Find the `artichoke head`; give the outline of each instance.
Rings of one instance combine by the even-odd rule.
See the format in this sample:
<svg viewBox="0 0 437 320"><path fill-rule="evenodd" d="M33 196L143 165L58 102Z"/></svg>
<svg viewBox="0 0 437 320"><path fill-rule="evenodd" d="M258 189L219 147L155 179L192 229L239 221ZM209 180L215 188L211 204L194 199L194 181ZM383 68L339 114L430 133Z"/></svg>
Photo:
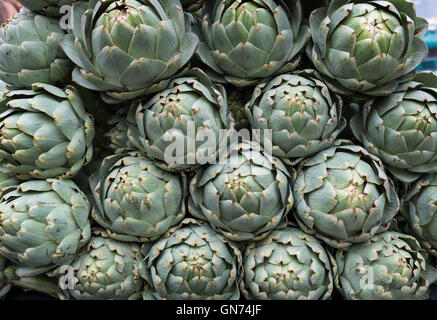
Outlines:
<svg viewBox="0 0 437 320"><path fill-rule="evenodd" d="M289 6L284 6L271 0L248 1L238 0L215 0L213 5L207 6L208 11L205 15L202 22L202 32L203 40L200 44L197 53L202 62L206 64L212 71L211 75L216 81L227 82L238 87L243 87L253 85L262 80L278 74L290 71L296 68L300 60L299 52L303 49L309 39L309 27L303 23L302 8L299 0L291 0Z"/></svg>
<svg viewBox="0 0 437 320"><path fill-rule="evenodd" d="M142 252L145 258L141 263L140 274L146 281L146 286L143 298L149 300L238 300L240 296L239 287L242 264L241 259L241 253L237 246L210 228L192 219L185 219L179 226L172 229L160 239L154 243L143 245Z"/></svg>
<svg viewBox="0 0 437 320"><path fill-rule="evenodd" d="M305 160L300 164L293 190L296 205L294 211L295 216L299 225L304 231L315 235L329 245L335 248L347 248L354 243L365 242L377 233L387 230L392 220L399 210L399 199L393 184L385 172L381 161L361 147L352 145L345 141L338 141L333 147L320 152L314 156Z"/></svg>
<svg viewBox="0 0 437 320"><path fill-rule="evenodd" d="M394 176L400 181L409 183L419 178L422 174L437 172L437 76L430 72L423 72L418 74L410 81L401 84L393 94L387 97L379 97L368 101L362 109L356 113L351 122L351 128L356 138L360 140L368 151L379 157Z"/></svg>
<svg viewBox="0 0 437 320"><path fill-rule="evenodd" d="M330 92L317 73L312 70L305 70L290 74L280 75L268 82L258 85L253 92L252 98L246 106L246 113L253 129L258 129L260 142L265 143L266 141L272 145L272 154L291 164L302 158L312 155L333 145L339 135L346 126L346 122L342 117L342 101L340 97ZM268 132L269 136L264 135Z"/></svg>
<svg viewBox="0 0 437 320"><path fill-rule="evenodd" d="M141 254L139 245L135 243L121 242L108 238L104 231L96 230L93 236L87 245L83 248L75 259L71 266L73 270L76 281L72 287L68 289L68 284L62 292L62 299L89 300L137 300L141 298L144 282L139 273L139 269L140 263L143 258Z"/></svg>
<svg viewBox="0 0 437 320"><path fill-rule="evenodd" d="M65 31L61 28L56 20L28 11L21 11L8 20L8 22L0 26L0 80L6 82L10 87L18 89L23 88L30 88L35 83L57 84L67 81L70 77L73 66L71 62L64 53L61 43L65 35Z"/></svg>
<svg viewBox="0 0 437 320"><path fill-rule="evenodd" d="M246 247L243 257L244 278L241 287L242 292L247 299L268 300L309 300L330 299L333 291L334 283L333 279L336 273L336 266L335 261L331 255L322 245L319 240L295 227L289 226L284 229L274 230L264 240L249 243Z"/></svg>
<svg viewBox="0 0 437 320"><path fill-rule="evenodd" d="M409 235L388 231L374 236L365 242L352 245L347 251L339 250L336 256L339 271L335 281L337 287L347 300L423 300L428 298L430 285L437 280L436 270L430 265L417 240Z"/></svg>
<svg viewBox="0 0 437 320"><path fill-rule="evenodd" d="M402 0L373 1L351 0L332 0L328 6L314 10L310 17L310 24L312 41L308 47L307 52L317 70L326 76L327 84L338 93L346 95L353 95L354 99L369 96L387 96L391 94L405 77L411 77L414 73L415 68L424 60L427 54L427 48L425 43L422 39L427 29L427 21L416 16L413 2Z"/></svg>
<svg viewBox="0 0 437 320"><path fill-rule="evenodd" d="M20 179L27 180L32 178L41 179L60 177L61 178L70 178L75 176L83 166L90 162L93 154L93 141L95 133L93 117L86 112L81 98L74 87L68 87L64 90L47 84L35 83L31 90L10 91L7 95L7 110L0 114L0 155L4 160L4 167Z"/></svg>
<svg viewBox="0 0 437 320"><path fill-rule="evenodd" d="M76 184L70 180L64 179L48 179L44 181L34 180L24 182L15 187L11 187L5 191L0 204L0 254L18 265L16 272L18 276L34 276L54 269L61 266L70 264L78 252L89 240L91 236L89 217L91 206L83 192L79 190Z"/></svg>
<svg viewBox="0 0 437 320"><path fill-rule="evenodd" d="M291 187L293 176L280 160L260 150L259 146L254 143L250 144L245 142L232 146L227 158L223 159L217 163L199 169L190 182L190 197L188 203L189 212L196 218L206 220L217 230L233 241L243 241L260 240L286 220L286 215L294 203Z"/></svg>
<svg viewBox="0 0 437 320"><path fill-rule="evenodd" d="M168 172L161 169L149 160L140 156L136 153L122 154L106 157L97 171L90 179L90 186L93 193L95 202L92 215L95 221L107 230L108 236L119 241L136 242L144 242L156 240L172 227L177 224L184 218L186 207L185 203L186 179L184 175Z"/></svg>
<svg viewBox="0 0 437 320"><path fill-rule="evenodd" d="M114 103L163 90L169 84L169 78L180 72L189 61L194 53L198 44L198 37L189 31L179 0L163 1L138 1L134 0L124 1L115 0L99 1L94 0L87 2L78 2L73 5L71 21L72 25L72 33L66 36L63 41L63 47L67 55L76 65L73 75L73 80L80 85L89 89L102 92L102 97L109 103Z"/></svg>

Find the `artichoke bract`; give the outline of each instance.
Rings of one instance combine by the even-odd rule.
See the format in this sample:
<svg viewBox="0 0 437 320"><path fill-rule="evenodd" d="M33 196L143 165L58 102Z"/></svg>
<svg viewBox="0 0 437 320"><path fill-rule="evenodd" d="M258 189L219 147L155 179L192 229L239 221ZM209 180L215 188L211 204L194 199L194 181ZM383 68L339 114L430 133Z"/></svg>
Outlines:
<svg viewBox="0 0 437 320"><path fill-rule="evenodd" d="M363 243L353 245L347 250L338 250L336 257L338 268L338 274L335 279L336 286L346 299L351 300L426 300L429 295L429 286L437 280L436 270L427 262L427 257L423 253L417 240L412 236L395 232L385 232L374 236Z"/></svg>
<svg viewBox="0 0 437 320"><path fill-rule="evenodd" d="M84 248L81 249L71 266L77 280L71 288L68 287L68 282L62 292L62 298L66 299L85 300L137 300L141 298L144 285L144 281L139 274L140 263L143 258L140 251L140 246L135 243L120 242L113 239L107 238L104 231L93 231L95 234Z"/></svg>
<svg viewBox="0 0 437 320"><path fill-rule="evenodd" d="M55 84L60 83L66 80L70 77L73 66L71 62L65 54L62 48L61 42L65 35L65 31L60 27L57 21L47 17L26 11L22 11L0 27L0 78L10 86L17 89L24 88L30 88L35 83L43 82L49 84Z"/></svg>
<svg viewBox="0 0 437 320"><path fill-rule="evenodd" d="M91 206L83 192L79 190L76 184L70 180L54 179L47 179L46 181L36 180L24 182L5 191L0 204L0 254L19 265L16 272L18 276L31 276L43 273L61 266L70 264L81 247L87 243L91 236L89 217Z"/></svg>
<svg viewBox="0 0 437 320"><path fill-rule="evenodd" d="M388 96L396 89L400 81L414 73L415 68L424 60L427 54L427 48L425 43L422 39L427 30L427 23L425 19L417 17L415 11L413 3L403 0L371 1L351 0L332 0L328 7L320 8L313 11L310 17L310 24L312 41L307 48L307 53L317 70L326 76L325 80L332 89L341 94L350 95L355 94L354 98L359 98L359 94L374 96Z"/></svg>
<svg viewBox="0 0 437 320"><path fill-rule="evenodd" d="M145 258L141 263L140 274L146 281L146 285L143 298L149 300L238 300L240 296L239 285L241 281L242 263L241 253L237 246L210 228L192 219L185 219L179 226L171 230L164 236L154 243L143 245L141 250Z"/></svg>
<svg viewBox="0 0 437 320"><path fill-rule="evenodd" d="M242 241L261 240L271 231L286 221L286 215L293 205L293 196L291 186L293 176L280 160L260 150L259 144L251 143L242 143L232 146L227 158L198 170L189 185L190 195L188 203L189 212L196 218L206 220L219 232L234 241Z"/></svg>
<svg viewBox="0 0 437 320"><path fill-rule="evenodd" d="M58 16L62 14L68 12L61 11L62 6L71 6L77 0L19 0L20 3L25 7L33 11L38 12L40 11L50 16Z"/></svg>
<svg viewBox="0 0 437 320"><path fill-rule="evenodd" d="M253 129L258 129L260 142L266 141L265 132L269 132L269 139L272 146L272 154L291 164L298 159L312 155L333 145L339 135L346 126L346 122L342 117L342 101L340 97L330 92L317 73L312 70L305 70L290 74L286 74L278 76L269 82L258 85L253 92L252 98L246 106L246 113Z"/></svg>
<svg viewBox="0 0 437 320"><path fill-rule="evenodd" d="M63 41L63 47L68 56L77 66L73 72L73 81L84 87L97 91L104 92L102 96L108 102L114 102L122 100L129 100L139 96L153 93L164 89L169 82L169 78L175 75L187 64L194 53L199 41L196 35L186 29L185 17L179 0L162 0L158 1L146 0L138 1L132 0L120 1L112 0L102 1L92 0L87 3L80 2L73 5L72 18L72 34L67 35Z"/></svg>
<svg viewBox="0 0 437 320"><path fill-rule="evenodd" d="M423 72L416 75L411 81L401 84L391 96L369 100L365 105L353 118L351 122L351 129L357 139L361 141L366 149L379 157L394 176L401 181L409 183L415 180L425 173L437 172L437 76L430 72Z"/></svg>
<svg viewBox="0 0 437 320"><path fill-rule="evenodd" d="M106 141L105 148L115 153L122 153L128 151L136 150L136 147L129 140L128 132L129 126L127 119L127 110L121 109L117 114L113 116L108 120L108 124L113 127L105 134Z"/></svg>
<svg viewBox="0 0 437 320"><path fill-rule="evenodd" d="M303 23L302 8L299 0L291 0L289 6L285 7L271 0L244 1L240 0L219 0L206 8L210 10L204 17L202 23L202 32L203 40L200 44L197 53L200 59L215 73L214 79L223 82L227 82L239 87L249 86L278 74L287 72L296 68L300 60L299 52L303 49L309 39L309 27Z"/></svg>
<svg viewBox="0 0 437 320"><path fill-rule="evenodd" d="M432 255L437 256L437 235L436 231L437 219L437 174L429 174L424 176L415 182L404 196L402 200L401 212L406 219L410 228L420 241L423 248L429 251Z"/></svg>
<svg viewBox="0 0 437 320"><path fill-rule="evenodd" d="M377 233L385 231L390 225L391 221L399 210L399 200L392 181L386 175L383 165L380 160L359 146L351 145L345 141L339 141L332 147L320 152L314 156L305 160L300 164L293 190L296 205L293 212L301 229L308 233L314 234L329 245L335 248L346 248L355 243L364 242Z"/></svg>
<svg viewBox="0 0 437 320"><path fill-rule="evenodd" d="M274 230L264 240L250 243L246 246L243 256L244 277L241 286L241 291L247 299L270 300L322 300L330 299L333 291L336 268L335 261L331 255L322 245L319 240L295 227L290 226L284 229Z"/></svg>
<svg viewBox="0 0 437 320"><path fill-rule="evenodd" d="M31 90L10 91L7 95L7 110L0 114L0 155L4 160L4 167L20 179L27 180L33 178L42 179L59 177L64 178L70 178L75 176L83 166L90 162L93 154L93 141L95 133L93 117L86 112L81 98L74 87L68 87L64 89L45 84L35 83Z"/></svg>
<svg viewBox="0 0 437 320"><path fill-rule="evenodd" d="M227 143L230 130L234 128L234 122L227 108L226 92L222 86L213 84L201 70L196 69L189 72L185 77L173 79L165 90L146 100L133 104L128 115L129 129L128 134L130 144L134 145L165 170L174 171L191 171L196 169L201 165L216 160L219 152ZM222 134L221 129L230 129L225 131L229 134ZM209 139L205 142L205 137Z"/></svg>
<svg viewBox="0 0 437 320"><path fill-rule="evenodd" d="M184 218L186 209L185 198L187 183L184 175L168 172L161 169L148 159L140 157L136 152L129 154L122 154L106 157L98 170L90 179L90 187L95 200L92 215L95 221L108 230L109 236L119 241L136 242L142 242L153 241L157 239L173 226L177 224Z"/></svg>

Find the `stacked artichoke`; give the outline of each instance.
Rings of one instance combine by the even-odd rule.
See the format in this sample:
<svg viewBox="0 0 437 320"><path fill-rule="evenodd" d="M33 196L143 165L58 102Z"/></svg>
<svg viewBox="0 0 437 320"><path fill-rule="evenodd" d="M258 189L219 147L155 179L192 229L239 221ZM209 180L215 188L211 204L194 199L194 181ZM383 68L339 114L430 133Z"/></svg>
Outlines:
<svg viewBox="0 0 437 320"><path fill-rule="evenodd" d="M427 21L417 16L413 4L406 0L321 0L317 1L283 0L21 0L23 9L0 27L0 298L8 297L8 290L14 286L37 290L60 299L93 300L282 300L356 299L428 299L437 273L437 76L430 72L415 72L426 56Z"/></svg>

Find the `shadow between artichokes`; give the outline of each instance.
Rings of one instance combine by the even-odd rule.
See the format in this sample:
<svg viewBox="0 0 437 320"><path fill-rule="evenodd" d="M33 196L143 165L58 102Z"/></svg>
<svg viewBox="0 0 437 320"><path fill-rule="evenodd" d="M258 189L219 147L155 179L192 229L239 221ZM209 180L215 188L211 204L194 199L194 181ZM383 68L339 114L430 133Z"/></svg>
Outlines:
<svg viewBox="0 0 437 320"><path fill-rule="evenodd" d="M94 204L92 212L93 219L105 229L109 237L119 241L134 242L146 242L156 240L184 218L186 209L185 199L186 195L187 183L185 175L168 172L159 168L150 160L134 153L109 156L102 160L101 166L96 173L90 177L90 187L94 197Z"/></svg>
<svg viewBox="0 0 437 320"><path fill-rule="evenodd" d="M240 296L239 287L241 280L242 270L241 253L239 248L227 239L213 230L207 225L193 219L185 219L178 226L171 229L161 238L157 242L144 244L141 250L145 258L141 263L140 274L146 281L146 285L143 298L147 300L238 300Z"/></svg>
<svg viewBox="0 0 437 320"><path fill-rule="evenodd" d="M317 70L327 77L323 78L331 89L340 94L352 96L356 99L364 99L369 96L389 96L405 78L413 77L415 68L426 58L428 50L425 43L422 39L426 32L428 25L425 19L417 17L413 2L402 0L370 1L358 0L332 0L328 6L314 10L310 16L310 26L312 39L307 48L307 53Z"/></svg>
<svg viewBox="0 0 437 320"><path fill-rule="evenodd" d="M72 76L74 81L80 85L89 89L102 92L102 98L108 103L116 103L163 90L169 84L169 78L180 72L189 61L197 48L199 40L196 35L190 32L179 0L162 0L158 1L140 0L128 0L124 1L112 0L103 1L91 0L92 1L74 3L71 17L72 33L67 35L63 40L63 47L67 55L76 65Z"/></svg>
<svg viewBox="0 0 437 320"><path fill-rule="evenodd" d="M399 199L396 193L393 183L386 174L382 163L378 158L367 152L364 148L354 145L347 141L339 140L334 146L318 153L314 156L306 159L300 164L293 189L294 197L296 203L293 213L301 229L308 233L315 235L331 247L346 249L353 244L366 241L376 234L388 229L392 220L399 210Z"/></svg>
<svg viewBox="0 0 437 320"><path fill-rule="evenodd" d="M269 232L286 222L286 217L294 202L291 186L294 175L294 170L288 171L287 167L278 159L263 151L259 145L255 143L243 142L230 147L228 155L218 162L201 168L196 172L189 185L190 195L188 202L189 212L196 218L208 221L214 229L234 241L252 241L264 239Z"/></svg>
<svg viewBox="0 0 437 320"><path fill-rule="evenodd" d="M330 299L334 288L334 278L337 268L334 258L318 239L291 225L283 229L274 230L263 240L247 244L243 256L243 262L244 276L241 285L241 290L245 297L250 300L322 300Z"/></svg>
<svg viewBox="0 0 437 320"><path fill-rule="evenodd" d="M369 100L362 109L357 111L351 121L351 128L354 135L364 146L367 150L380 158L384 163L389 171L400 181L410 183L417 179L423 174L437 172L437 76L431 72L423 72L418 74L410 81L401 84L393 94L387 97L381 97Z"/></svg>
<svg viewBox="0 0 437 320"><path fill-rule="evenodd" d="M423 300L428 299L430 285L437 280L437 270L430 265L426 255L415 238L409 235L387 231L372 237L364 243L354 244L346 250L338 250L336 258L339 269L338 275L335 279L336 286L346 299L351 300Z"/></svg>

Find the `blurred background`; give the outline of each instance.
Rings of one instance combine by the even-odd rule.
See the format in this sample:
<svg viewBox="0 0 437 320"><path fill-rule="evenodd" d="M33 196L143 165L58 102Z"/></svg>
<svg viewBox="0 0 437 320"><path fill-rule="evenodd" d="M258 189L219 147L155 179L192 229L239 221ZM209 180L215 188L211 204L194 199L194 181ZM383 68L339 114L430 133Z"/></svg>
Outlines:
<svg viewBox="0 0 437 320"><path fill-rule="evenodd" d="M429 53L428 57L425 61L420 67L419 70L428 70L437 71L437 0L414 0L413 2L415 3L418 15L427 19L429 24L429 28L424 40L427 44L429 49Z"/></svg>

